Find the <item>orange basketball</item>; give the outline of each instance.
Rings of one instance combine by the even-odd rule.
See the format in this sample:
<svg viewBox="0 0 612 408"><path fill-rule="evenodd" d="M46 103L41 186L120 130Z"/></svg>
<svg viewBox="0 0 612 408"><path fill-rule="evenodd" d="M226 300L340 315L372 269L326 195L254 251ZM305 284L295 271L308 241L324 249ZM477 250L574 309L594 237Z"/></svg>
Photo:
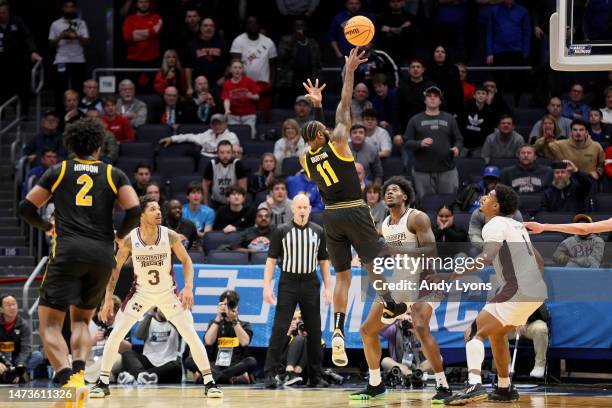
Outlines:
<svg viewBox="0 0 612 408"><path fill-rule="evenodd" d="M364 46L370 43L374 36L375 30L374 25L370 19L364 16L355 16L347 21L344 27L344 34L348 42L355 46Z"/></svg>

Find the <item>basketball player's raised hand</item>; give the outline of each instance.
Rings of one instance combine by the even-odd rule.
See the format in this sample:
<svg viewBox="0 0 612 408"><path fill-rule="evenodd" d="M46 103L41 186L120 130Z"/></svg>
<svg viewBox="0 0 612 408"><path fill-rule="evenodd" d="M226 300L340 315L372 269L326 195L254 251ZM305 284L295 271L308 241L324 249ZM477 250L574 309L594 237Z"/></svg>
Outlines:
<svg viewBox="0 0 612 408"><path fill-rule="evenodd" d="M307 79L307 81L302 83L304 87L308 93L305 96L305 98L312 102L315 107L320 107L322 104L322 92L326 86L326 84L319 85L319 79L317 78L314 85L312 84L311 79Z"/></svg>
<svg viewBox="0 0 612 408"><path fill-rule="evenodd" d="M190 310L193 305L194 301L193 291L190 287L186 287L182 289L182 290L179 294L179 299L181 300L182 306L184 310Z"/></svg>
<svg viewBox="0 0 612 408"><path fill-rule="evenodd" d="M523 222L523 224L528 231L530 235L537 234L544 232L544 227L542 224L535 222Z"/></svg>
<svg viewBox="0 0 612 408"><path fill-rule="evenodd" d="M351 50L348 56L345 56L345 65L347 70L355 71L359 65L363 64L369 59L365 58L366 50L359 52L359 47L351 49Z"/></svg>

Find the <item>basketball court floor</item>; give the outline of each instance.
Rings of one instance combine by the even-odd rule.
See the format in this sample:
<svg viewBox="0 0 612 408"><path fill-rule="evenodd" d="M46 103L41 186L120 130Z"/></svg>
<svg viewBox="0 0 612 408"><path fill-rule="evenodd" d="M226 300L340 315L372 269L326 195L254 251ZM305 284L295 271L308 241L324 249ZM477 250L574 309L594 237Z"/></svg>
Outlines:
<svg viewBox="0 0 612 408"><path fill-rule="evenodd" d="M386 397L369 401L350 401L347 396L357 388L330 388L326 389L288 388L276 390L268 390L260 386L225 386L223 399L204 399L202 386L185 385L183 386L112 386L112 396L104 399L90 399L86 406L92 408L159 408L163 407L180 408L211 407L253 408L350 407L384 407L388 408L413 407L431 407L430 399L433 394L433 388L429 387L422 390L390 390ZM520 401L509 405L515 407L558 407L567 408L612 407L612 384L607 390L603 387L544 387L519 385ZM63 408L64 404L37 403L21 403L9 402L4 397L0 404L1 408L58 406ZM466 405L482 407L500 407L500 404L489 403L485 401Z"/></svg>

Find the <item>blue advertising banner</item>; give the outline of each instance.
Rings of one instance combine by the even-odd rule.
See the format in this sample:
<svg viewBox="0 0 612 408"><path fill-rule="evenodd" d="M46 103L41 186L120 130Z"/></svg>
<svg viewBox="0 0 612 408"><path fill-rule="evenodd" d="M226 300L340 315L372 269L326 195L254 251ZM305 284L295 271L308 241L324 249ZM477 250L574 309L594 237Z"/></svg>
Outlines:
<svg viewBox="0 0 612 408"><path fill-rule="evenodd" d="M610 349L612 345L612 301L605 299L587 300L594 281L601 282L602 276L607 276L608 286L612 281L612 270L598 269L547 268L545 275L548 286L556 291L554 300L546 301L552 316L550 339L552 348L597 348ZM192 310L197 332L202 336L210 321L215 316L219 296L226 288L235 290L240 294L239 318L252 324L254 334L251 347L267 347L274 315L274 306L263 302L263 265L234 266L199 264L194 266L195 270L194 289L195 303ZM453 298L436 303L430 327L441 348L464 348L463 332L470 325L484 305L484 301L474 299L472 293L468 299ZM372 303L362 301L361 286L361 269L354 269L349 296L346 320L346 343L348 348L362 348L359 327L366 317ZM321 311L323 338L329 346L333 327L333 316L332 305L324 305L321 291ZM488 268L465 279L475 282L496 282L492 268ZM583 288L568 284L573 280L560 278L570 275L579 276L581 282L586 282ZM580 290L582 297L565 301L559 290L574 293ZM179 288L183 287L182 265L175 265L175 274ZM274 282L276 287L279 273L277 268ZM612 292L609 286L599 290ZM332 268L332 288L335 280Z"/></svg>

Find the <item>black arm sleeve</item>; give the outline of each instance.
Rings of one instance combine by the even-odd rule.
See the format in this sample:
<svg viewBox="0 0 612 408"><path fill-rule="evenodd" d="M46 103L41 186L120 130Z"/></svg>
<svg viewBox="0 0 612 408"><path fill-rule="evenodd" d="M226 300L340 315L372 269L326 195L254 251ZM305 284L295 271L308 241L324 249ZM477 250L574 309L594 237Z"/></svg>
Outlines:
<svg viewBox="0 0 612 408"><path fill-rule="evenodd" d="M123 221L121 225L117 231L117 237L122 239L132 230L138 226L140 218L141 211L140 206L136 206L125 211L125 215Z"/></svg>
<svg viewBox="0 0 612 408"><path fill-rule="evenodd" d="M324 124L325 124L325 120L323 108L321 107L316 107L312 110L314 110L314 119Z"/></svg>
<svg viewBox="0 0 612 408"><path fill-rule="evenodd" d="M51 223L43 219L38 212L37 207L33 203L26 199L25 199L20 202L18 209L18 213L19 217L31 225L45 232L49 231L53 226Z"/></svg>

